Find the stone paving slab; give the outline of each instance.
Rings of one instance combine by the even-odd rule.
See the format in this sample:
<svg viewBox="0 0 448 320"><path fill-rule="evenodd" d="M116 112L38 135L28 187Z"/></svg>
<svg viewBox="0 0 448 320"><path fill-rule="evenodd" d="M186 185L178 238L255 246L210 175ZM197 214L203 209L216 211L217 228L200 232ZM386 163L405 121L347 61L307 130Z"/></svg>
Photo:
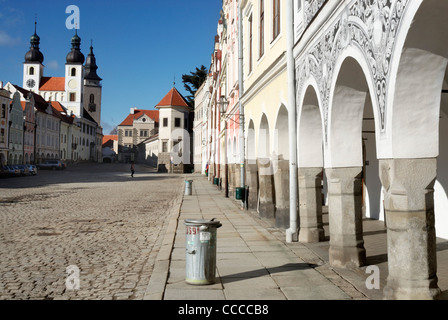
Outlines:
<svg viewBox="0 0 448 320"><path fill-rule="evenodd" d="M369 275L366 271L367 266L354 269L335 269L328 264L328 212L324 211L324 227L327 241L314 244L286 243L285 231L273 227L270 222L259 218L257 212L242 210L239 203L231 198L225 198L223 194L204 177L200 175L192 175L193 182L193 195L184 197L177 219L178 223L172 246L171 262L165 284L165 292L161 300L378 300L382 300L382 290L386 284L387 272L386 233L384 222L364 219L364 238L368 264L376 264L380 270L380 289L367 289L365 282ZM195 286L185 283L185 228L182 221L190 218L217 219L224 225L217 230L217 258L216 283L208 286ZM448 263L447 240L438 239L439 286L444 292L444 297L448 297ZM151 298L151 288L147 287L146 297Z"/></svg>
<svg viewBox="0 0 448 320"><path fill-rule="evenodd" d="M172 246L172 251L163 300L219 300L223 299L232 300L308 300L354 299L350 295L343 291L336 283L331 281L316 268L317 264L309 263L299 257L298 252L304 252L309 253L309 249L298 244L287 244L278 238L283 235L275 230L264 225L262 221L242 210L236 201L223 197L221 193L203 177L193 174L193 195L185 196L179 212L177 227ZM208 286L196 286L185 283L185 231L184 220L189 218L217 219L224 225L217 230L217 256L216 283ZM151 285L147 289L146 298L151 299ZM354 289L356 298L366 298ZM333 278L342 279L335 272ZM317 258L313 261L325 263ZM343 283L346 287L350 287L350 283ZM169 238L174 237L170 233Z"/></svg>

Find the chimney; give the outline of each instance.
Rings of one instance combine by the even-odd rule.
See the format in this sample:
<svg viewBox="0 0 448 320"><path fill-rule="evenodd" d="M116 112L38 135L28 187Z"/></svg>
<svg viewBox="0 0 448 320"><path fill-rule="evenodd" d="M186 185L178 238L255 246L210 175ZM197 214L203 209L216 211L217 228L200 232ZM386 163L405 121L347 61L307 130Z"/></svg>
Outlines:
<svg viewBox="0 0 448 320"><path fill-rule="evenodd" d="M131 108L130 110L130 114L134 115L135 113L136 108Z"/></svg>
<svg viewBox="0 0 448 320"><path fill-rule="evenodd" d="M0 81L0 89L3 89L3 81Z"/></svg>

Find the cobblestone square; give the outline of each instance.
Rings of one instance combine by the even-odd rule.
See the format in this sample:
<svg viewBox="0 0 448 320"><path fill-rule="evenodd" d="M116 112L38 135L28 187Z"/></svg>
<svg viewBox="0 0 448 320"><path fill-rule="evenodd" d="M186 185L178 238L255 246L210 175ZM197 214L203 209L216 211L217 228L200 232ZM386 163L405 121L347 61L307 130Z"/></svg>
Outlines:
<svg viewBox="0 0 448 320"><path fill-rule="evenodd" d="M183 186L183 175L160 174L147 167L137 165L135 177L131 179L129 166L121 164L83 164L71 167L64 171L41 171L34 177L0 179L0 295L0 299L82 299L97 300L142 299L149 281L159 247L166 221L174 202L182 196ZM69 266L79 267L79 290L68 290L66 282L70 274L66 272Z"/></svg>

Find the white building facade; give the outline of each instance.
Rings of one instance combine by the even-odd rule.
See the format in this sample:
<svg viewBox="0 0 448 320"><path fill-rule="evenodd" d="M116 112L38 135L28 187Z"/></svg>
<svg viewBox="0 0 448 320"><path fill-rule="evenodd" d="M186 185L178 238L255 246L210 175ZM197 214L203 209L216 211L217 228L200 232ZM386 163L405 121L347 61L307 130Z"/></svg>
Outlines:
<svg viewBox="0 0 448 320"><path fill-rule="evenodd" d="M441 296L437 276L436 237L448 239L448 197L446 191L448 187L448 146L442 138L448 131L448 83L447 79L448 49L445 32L448 28L448 2L435 0L402 0L380 1L349 0L337 1L311 0L243 0L244 62L244 92L241 97L245 108L246 160L257 163L274 153L289 156L289 227L286 231L288 241L323 242L322 204L328 205L330 241L329 258L331 266L338 268L358 268L366 265L367 252L363 242L362 217L384 220L387 227L388 278L383 297L390 299L436 299ZM275 202L284 192L283 185L275 183L275 161L271 163L262 176L258 165L259 195L267 185L266 175L271 182L272 200L271 216L275 216L278 209ZM213 128L216 114L211 111L208 120ZM274 34L273 42L269 33L260 32L266 28ZM282 97L274 104L270 103L275 96ZM251 171L246 170L246 178L250 180ZM215 155L213 143L210 160ZM274 84L275 79L282 80L282 84ZM210 106L214 111L213 97ZM268 92L277 87L277 92ZM227 147L233 144L227 140Z"/></svg>

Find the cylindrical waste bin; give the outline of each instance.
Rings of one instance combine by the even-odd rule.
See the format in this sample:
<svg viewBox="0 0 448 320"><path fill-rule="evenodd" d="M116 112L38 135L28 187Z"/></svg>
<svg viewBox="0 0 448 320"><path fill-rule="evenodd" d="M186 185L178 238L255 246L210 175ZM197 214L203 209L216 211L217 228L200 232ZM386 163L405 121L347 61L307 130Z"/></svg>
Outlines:
<svg viewBox="0 0 448 320"><path fill-rule="evenodd" d="M193 181L191 180L186 180L185 183L185 195L192 195L192 185Z"/></svg>
<svg viewBox="0 0 448 320"><path fill-rule="evenodd" d="M215 283L216 265L216 255L217 229L223 225L219 221L211 220L198 220L190 219L184 221L186 228L186 282L193 285L205 285Z"/></svg>
<svg viewBox="0 0 448 320"><path fill-rule="evenodd" d="M244 202L245 198L245 188L239 187L237 187L235 192L235 199L238 200L243 200Z"/></svg>

